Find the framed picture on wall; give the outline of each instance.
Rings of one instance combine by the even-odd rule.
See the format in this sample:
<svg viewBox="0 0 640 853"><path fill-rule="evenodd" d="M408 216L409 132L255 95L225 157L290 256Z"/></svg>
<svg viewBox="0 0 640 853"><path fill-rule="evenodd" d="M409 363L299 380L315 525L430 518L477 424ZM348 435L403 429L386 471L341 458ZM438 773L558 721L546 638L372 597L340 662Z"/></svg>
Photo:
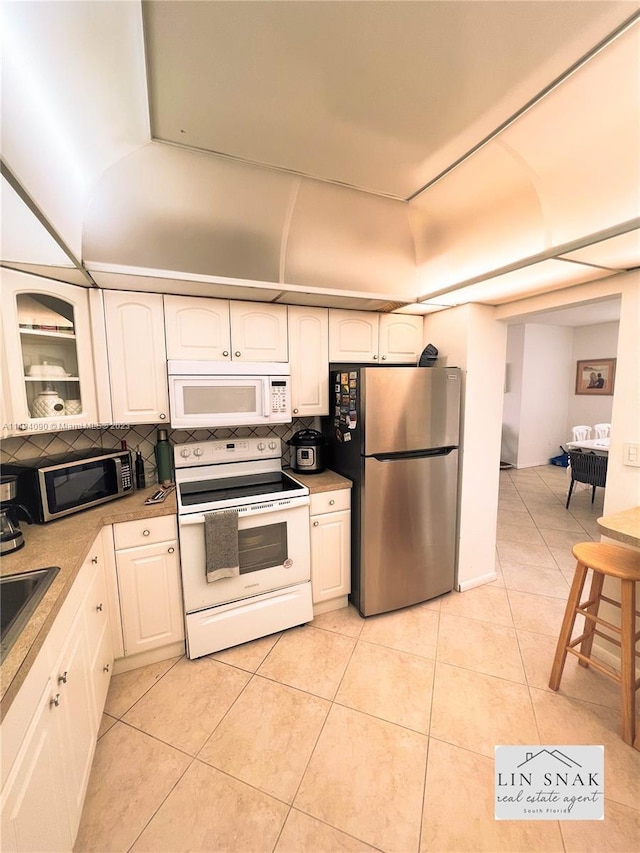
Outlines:
<svg viewBox="0 0 640 853"><path fill-rule="evenodd" d="M582 360L577 361L576 382L575 395L613 395L615 378L616 358L604 359Z"/></svg>

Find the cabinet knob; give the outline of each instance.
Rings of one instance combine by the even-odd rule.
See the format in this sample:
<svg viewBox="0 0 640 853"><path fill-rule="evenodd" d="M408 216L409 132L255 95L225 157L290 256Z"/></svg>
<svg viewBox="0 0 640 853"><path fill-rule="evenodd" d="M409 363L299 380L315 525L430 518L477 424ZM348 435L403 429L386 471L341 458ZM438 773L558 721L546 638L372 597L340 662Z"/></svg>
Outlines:
<svg viewBox="0 0 640 853"><path fill-rule="evenodd" d="M103 604L101 603L99 603L96 607L96 611L98 612L102 612L103 608Z"/></svg>
<svg viewBox="0 0 640 853"><path fill-rule="evenodd" d="M28 427L27 428L27 424L23 423L22 423L18 425L18 429L21 431L26 431Z"/></svg>
<svg viewBox="0 0 640 853"><path fill-rule="evenodd" d="M333 505L335 504L335 500L333 499L332 498L329 502L329 505Z"/></svg>
<svg viewBox="0 0 640 853"><path fill-rule="evenodd" d="M91 563L93 564L97 564L98 562L98 558L99 557L95 556L91 559Z"/></svg>
<svg viewBox="0 0 640 853"><path fill-rule="evenodd" d="M315 527L319 526L319 522L318 521L314 521L313 526Z"/></svg>
<svg viewBox="0 0 640 853"><path fill-rule="evenodd" d="M103 672L108 673L110 670L110 665L111 664L107 663L103 666Z"/></svg>
<svg viewBox="0 0 640 853"><path fill-rule="evenodd" d="M382 360L387 360L387 356L385 355L383 355L382 358Z"/></svg>
<svg viewBox="0 0 640 853"><path fill-rule="evenodd" d="M169 554L173 554L175 550L174 547L170 547L169 546L168 551Z"/></svg>
<svg viewBox="0 0 640 853"><path fill-rule="evenodd" d="M294 408L293 410L293 414L298 414L299 410L298 408Z"/></svg>
<svg viewBox="0 0 640 853"><path fill-rule="evenodd" d="M240 357L241 356L241 352L240 351L236 351L235 354L236 357Z"/></svg>
<svg viewBox="0 0 640 853"><path fill-rule="evenodd" d="M68 671L64 671L58 678L58 683L62 684L66 684L67 683Z"/></svg>
<svg viewBox="0 0 640 853"><path fill-rule="evenodd" d="M161 414L159 416L160 420L165 420L166 418L167 417L165 413L159 413Z"/></svg>
<svg viewBox="0 0 640 853"><path fill-rule="evenodd" d="M378 360L378 355L376 354L373 355L373 360Z"/></svg>
<svg viewBox="0 0 640 853"><path fill-rule="evenodd" d="M228 350L224 350L222 353L222 354L224 357L228 357L229 356L229 352Z"/></svg>
<svg viewBox="0 0 640 853"><path fill-rule="evenodd" d="M147 537L148 536L150 535L150 531L148 529L144 529L146 530L143 530L143 536Z"/></svg>
<svg viewBox="0 0 640 853"><path fill-rule="evenodd" d="M58 707L60 703L60 695L58 692L50 701L50 707Z"/></svg>

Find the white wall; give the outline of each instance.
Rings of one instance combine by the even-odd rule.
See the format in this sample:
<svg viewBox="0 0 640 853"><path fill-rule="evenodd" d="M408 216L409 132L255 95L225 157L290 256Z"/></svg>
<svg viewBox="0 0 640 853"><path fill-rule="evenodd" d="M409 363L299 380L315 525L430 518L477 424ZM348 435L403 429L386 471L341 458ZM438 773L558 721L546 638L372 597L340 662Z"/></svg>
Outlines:
<svg viewBox="0 0 640 853"><path fill-rule="evenodd" d="M425 317L425 339L435 344L448 366L460 366L463 372L463 401L460 455L457 588L463 590L495 579L495 550L499 478L500 444L506 339L506 327L494 320L495 309L488 306L469 304Z"/></svg>
<svg viewBox="0 0 640 853"><path fill-rule="evenodd" d="M524 341L521 414L518 449L517 467L522 468L547 464L550 458L560 453L560 446L565 440L568 401L571 390L572 328L534 324L526 324Z"/></svg>
<svg viewBox="0 0 640 853"><path fill-rule="evenodd" d="M592 426L596 423L610 423L613 405L613 396L592 396L575 394L575 379L576 361L581 360L600 358L615 358L618 346L619 323L614 322L580 327L574 329L573 345L573 366L574 378L568 408L567 439L570 435L570 428L575 425L584 424Z"/></svg>
<svg viewBox="0 0 640 853"><path fill-rule="evenodd" d="M505 388L503 403L502 435L501 448L501 460L517 468L521 416L523 368L525 329L525 325L513 325L508 327L506 345Z"/></svg>

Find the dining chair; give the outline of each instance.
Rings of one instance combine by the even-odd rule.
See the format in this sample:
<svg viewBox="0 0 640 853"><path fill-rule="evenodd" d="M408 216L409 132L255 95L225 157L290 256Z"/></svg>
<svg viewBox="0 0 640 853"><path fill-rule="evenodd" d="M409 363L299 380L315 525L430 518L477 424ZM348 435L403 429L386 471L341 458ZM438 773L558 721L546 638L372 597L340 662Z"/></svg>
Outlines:
<svg viewBox="0 0 640 853"><path fill-rule="evenodd" d="M579 425L571 428L572 436L572 441L580 441L587 440L591 437L592 428L587 425Z"/></svg>
<svg viewBox="0 0 640 853"><path fill-rule="evenodd" d="M600 423L594 425L595 438L608 438L610 435L610 423Z"/></svg>
<svg viewBox="0 0 640 853"><path fill-rule="evenodd" d="M591 503L594 503L596 487L604 487L606 482L608 455L601 455L590 452L585 453L580 450L569 450L571 480L566 505L568 510L574 487L576 482L584 483L592 487L592 496Z"/></svg>

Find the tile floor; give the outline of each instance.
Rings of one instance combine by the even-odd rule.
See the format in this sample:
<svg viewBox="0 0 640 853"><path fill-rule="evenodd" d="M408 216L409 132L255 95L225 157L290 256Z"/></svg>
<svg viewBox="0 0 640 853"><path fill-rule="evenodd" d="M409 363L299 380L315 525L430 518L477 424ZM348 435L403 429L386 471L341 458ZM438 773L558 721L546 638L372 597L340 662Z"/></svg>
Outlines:
<svg viewBox="0 0 640 853"><path fill-rule="evenodd" d="M568 483L565 469L549 467L502 472L495 583L396 612L363 620L351 607L318 617L311 624L198 660L174 659L113 677L76 847L76 851L200 851L320 853L375 850L402 853L433 851L624 851L640 850L640 754L619 739L618 691L613 683L570 659L558 695L546 686L573 567L572 543L599 536L595 520L602 512L601 489L593 509L586 488L576 493L568 513L563 506ZM605 822L493 820L493 749L495 744L605 744Z"/></svg>

